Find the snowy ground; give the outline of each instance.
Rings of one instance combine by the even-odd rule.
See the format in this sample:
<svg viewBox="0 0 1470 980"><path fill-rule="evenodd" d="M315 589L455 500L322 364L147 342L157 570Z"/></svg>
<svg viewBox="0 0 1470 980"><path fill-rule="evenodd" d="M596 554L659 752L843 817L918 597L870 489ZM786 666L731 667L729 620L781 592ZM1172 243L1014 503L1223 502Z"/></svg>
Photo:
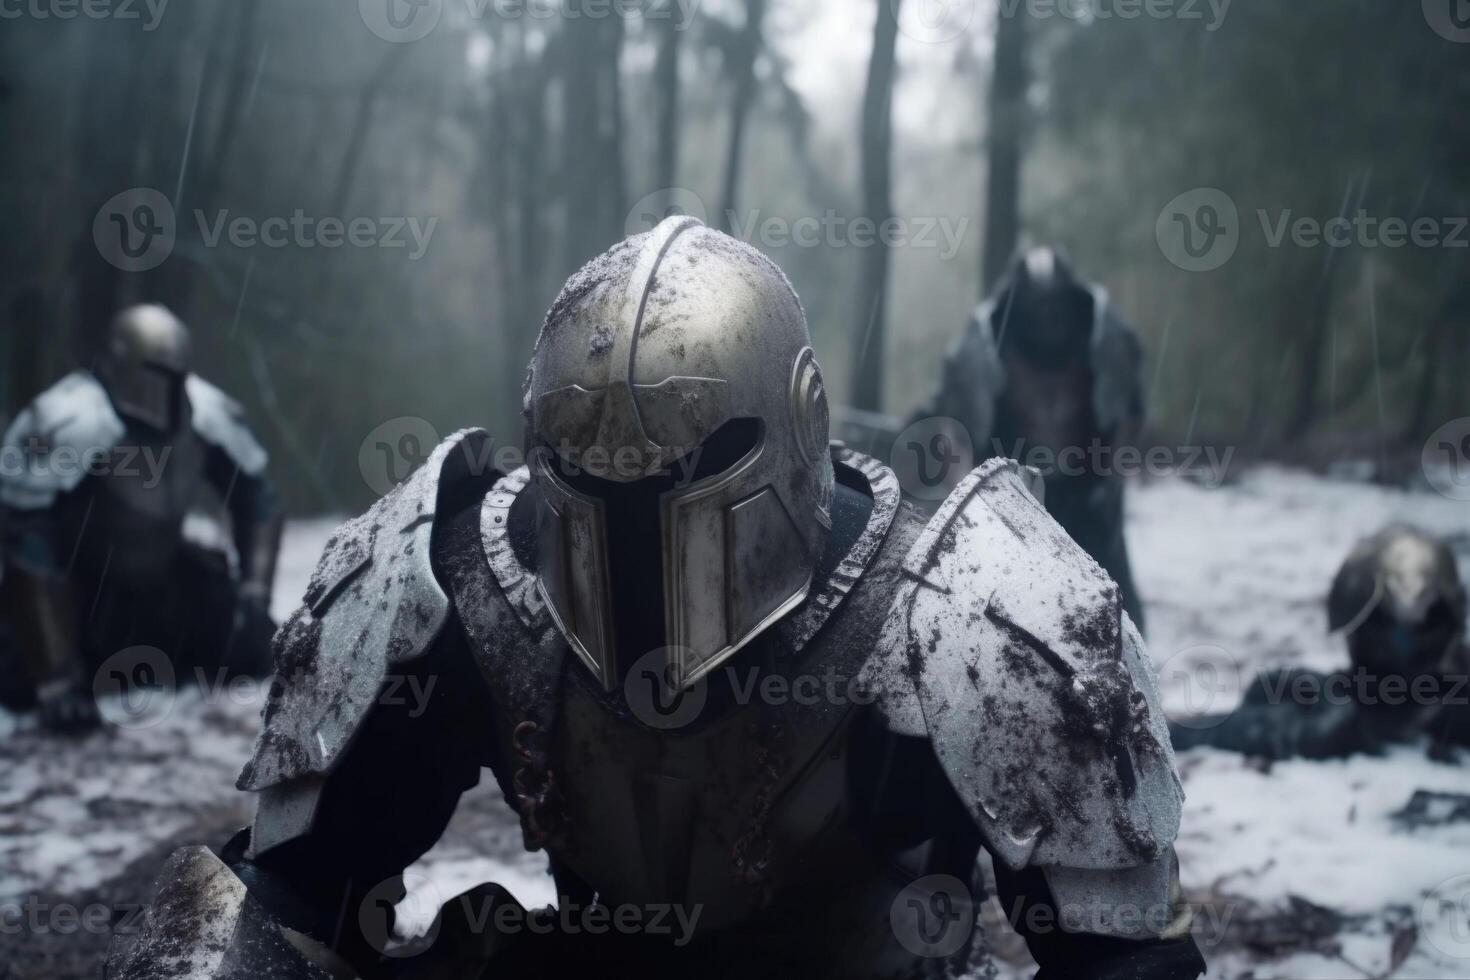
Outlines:
<svg viewBox="0 0 1470 980"><path fill-rule="evenodd" d="M1470 821L1442 821L1413 829L1393 817L1418 789L1470 795L1470 768L1431 762L1416 748L1403 748L1383 758L1329 764L1281 763L1268 772L1232 755L1198 750L1180 758L1188 799L1179 848L1186 891L1199 904L1195 928L1216 977L1469 977ZM196 842L219 844L248 818L248 804L231 786L254 737L259 690L180 693L150 725L64 743L42 738L27 718L0 717L0 977L94 976L113 921L129 922L159 861L175 845ZM1322 601L1331 573L1356 538L1392 520L1410 520L1450 539L1470 572L1470 505L1425 493L1410 493L1264 468L1216 490L1169 478L1134 487L1128 515L1135 568L1147 604L1149 638L1171 710L1223 710L1258 667L1290 663L1327 668L1342 661L1340 643L1326 634ZM403 906L411 921L423 918L436 896L449 897L484 879L504 882L528 905L552 899L541 860L520 851L519 831L489 777L465 799L444 841L409 873L417 897ZM290 527L276 611L283 616L300 594L332 522L305 521ZM1005 975L1025 976L1024 951L1002 940Z"/></svg>

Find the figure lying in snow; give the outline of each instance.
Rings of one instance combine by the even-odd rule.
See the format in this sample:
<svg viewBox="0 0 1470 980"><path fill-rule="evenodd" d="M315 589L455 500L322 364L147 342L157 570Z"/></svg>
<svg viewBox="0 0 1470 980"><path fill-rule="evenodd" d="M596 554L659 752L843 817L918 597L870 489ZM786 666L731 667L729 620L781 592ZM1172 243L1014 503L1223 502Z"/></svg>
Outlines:
<svg viewBox="0 0 1470 980"><path fill-rule="evenodd" d="M683 216L615 246L571 278L544 320L524 393L531 467L494 473L488 436L469 429L446 440L414 475L330 540L301 608L277 634L277 673L261 736L239 786L259 794L256 820L217 856L202 847L178 852L167 867L144 935L113 950L109 977L134 980L169 970L197 977L377 976L926 976L984 955L970 882L981 846L994 854L1002 891L1047 978L1194 978L1204 969L1180 899L1174 848L1182 797L1147 655L1112 583L1029 495L1016 464L997 460L972 472L929 520L901 503L895 475L877 461L829 444L826 393L799 302L782 273L758 251ZM530 916L503 890L487 886L444 905L434 947L413 957L387 944L404 869L431 847L486 766L520 817L527 847L549 852L558 909ZM434 695L423 705L384 695L405 676ZM688 930L672 940L649 920L672 907Z"/></svg>
<svg viewBox="0 0 1470 980"><path fill-rule="evenodd" d="M170 658L181 680L188 668L263 675L269 668L269 641L274 628L268 609L281 526L265 472L268 457L242 420L238 404L189 370L190 336L182 323L162 306L146 305L125 309L112 321L108 346L94 371L74 371L36 398L17 418L5 435L0 473L0 510L3 514L3 581L0 585L0 621L5 629L6 689L12 707L38 699L44 725L55 730L86 729L98 723L91 675L106 658L130 647L153 646ZM205 500L205 485L212 486L232 528L238 568L233 570L228 552L197 545L183 536L185 517Z"/></svg>
<svg viewBox="0 0 1470 980"><path fill-rule="evenodd" d="M1175 748L1210 746L1268 758L1333 758L1380 750L1387 745L1427 734L1436 753L1470 745L1470 688L1470 651L1465 638L1467 595L1449 547L1415 528L1396 524L1362 541L1354 548L1335 577L1327 601L1329 628L1346 635L1350 669L1329 673L1287 668L1258 676L1238 709L1227 715L1188 719L1171 727Z"/></svg>

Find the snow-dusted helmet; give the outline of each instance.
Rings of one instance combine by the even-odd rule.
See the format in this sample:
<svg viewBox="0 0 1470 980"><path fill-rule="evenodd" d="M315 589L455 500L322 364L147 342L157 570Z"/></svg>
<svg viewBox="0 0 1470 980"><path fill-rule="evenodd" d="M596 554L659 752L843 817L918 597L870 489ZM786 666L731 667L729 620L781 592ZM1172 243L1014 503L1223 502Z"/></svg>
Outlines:
<svg viewBox="0 0 1470 980"><path fill-rule="evenodd" d="M665 682L678 689L714 669L805 598L830 525L833 471L828 450L829 408L801 305L781 270L759 252L688 217L673 217L594 258L568 281L546 317L534 353L524 398L531 472L538 494L537 552L540 588L570 646L606 688L616 687L633 662L657 649Z"/></svg>
<svg viewBox="0 0 1470 980"><path fill-rule="evenodd" d="M145 304L126 308L116 315L110 325L107 345L97 365L96 372L119 413L165 431L172 431L182 419L184 400L184 383L189 370L191 342L187 327L170 311L161 305Z"/></svg>
<svg viewBox="0 0 1470 980"><path fill-rule="evenodd" d="M1415 527L1396 523L1357 543L1335 577L1327 600L1329 629L1345 633L1354 666L1379 677L1458 672L1470 667L1457 661L1467 613L1467 594L1449 546Z"/></svg>

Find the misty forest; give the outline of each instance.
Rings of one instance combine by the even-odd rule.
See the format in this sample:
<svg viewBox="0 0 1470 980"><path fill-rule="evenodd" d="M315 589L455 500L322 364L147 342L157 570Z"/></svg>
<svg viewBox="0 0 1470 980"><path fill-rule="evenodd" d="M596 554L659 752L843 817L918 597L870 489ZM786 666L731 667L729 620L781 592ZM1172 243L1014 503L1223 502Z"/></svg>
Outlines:
<svg viewBox="0 0 1470 980"><path fill-rule="evenodd" d="M1463 580L1470 556L1470 5L1452 0L0 0L0 265L0 421L26 420L25 406L70 371L104 373L113 315L132 304L164 304L192 335L192 369L239 401L280 503L256 626L289 622L338 523L380 501L456 429L482 427L498 447L526 443L528 358L563 282L614 243L684 213L749 244L779 265L801 298L837 435L905 474L896 455L849 433L894 431L946 403L932 400L978 305L1044 245L1106 292L1142 346L1133 443L1165 458L1110 484L1128 613L1144 627L1185 793L1177 841L1179 880L1210 977L1469 977L1470 708L1459 706L1460 756L1427 727L1360 752L1264 754L1209 745L1192 719L1235 711L1258 674L1343 671L1373 629L1407 643L1386 612L1402 583L1383 571L1346 575L1364 537L1409 522L1422 530L1397 552L1436 560L1445 643L1470 671ZM121 722L102 673L71 679L99 731L59 738L34 719L44 694L9 705L7 630L15 613L15 505L0 475L0 979L98 975L110 944L142 916L167 855L184 844L220 845L251 819L252 801L234 788L275 691L169 684L162 714ZM522 826L489 776L462 797L444 834L405 877L392 944L422 940L448 897L495 880L528 908L558 901L545 856L522 848ZM995 869L981 850L978 920L987 927L970 975L1014 980L1037 968L997 897ZM33 910L105 908L105 928L62 929ZM221 508L178 533L225 539ZM224 579L250 559L237 532ZM99 599L76 606L97 621Z"/></svg>

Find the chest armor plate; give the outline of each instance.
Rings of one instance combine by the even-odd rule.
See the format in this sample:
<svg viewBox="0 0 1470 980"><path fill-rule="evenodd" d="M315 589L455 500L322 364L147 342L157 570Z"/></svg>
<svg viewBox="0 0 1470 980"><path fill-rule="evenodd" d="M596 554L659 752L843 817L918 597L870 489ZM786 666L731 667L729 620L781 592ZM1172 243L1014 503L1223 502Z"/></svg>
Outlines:
<svg viewBox="0 0 1470 980"><path fill-rule="evenodd" d="M506 537L526 481L522 470L502 480L485 500L480 520L483 558L458 562L453 574L456 605L495 701L499 754L497 777L520 812L529 845L546 848L558 867L609 904L699 906L701 933L735 925L746 931L789 929L812 905L793 897L810 882L821 881L830 907L832 881L869 882L879 877L849 822L849 731L865 708L848 684L857 677L896 586L897 561L879 555L904 552L912 529L890 534L900 497L893 473L863 457L854 468L868 482L873 508L840 557L819 574L807 602L768 630L688 695L700 704L661 703L654 679L637 675L610 694L583 672L538 600L532 572Z"/></svg>
<svg viewBox="0 0 1470 980"><path fill-rule="evenodd" d="M715 928L755 918L793 876L843 860L845 848L846 732L854 708L817 709L794 703L773 705L757 693L763 676L742 656L712 678L708 691L731 700L720 708L704 707L717 718L698 718L679 731L659 730L610 707L589 684L570 676L565 685L554 756L561 768L566 827L548 846L553 855L614 904L682 903L703 909L703 925Z"/></svg>
<svg viewBox="0 0 1470 980"><path fill-rule="evenodd" d="M167 573L180 542L183 520L198 500L205 474L207 448L188 426L173 435L143 435L133 426L111 455L108 470L86 481L91 490L91 501L77 518L78 532L82 537L81 556L88 566L105 564L127 579L144 580ZM93 512L86 516L88 505Z"/></svg>

